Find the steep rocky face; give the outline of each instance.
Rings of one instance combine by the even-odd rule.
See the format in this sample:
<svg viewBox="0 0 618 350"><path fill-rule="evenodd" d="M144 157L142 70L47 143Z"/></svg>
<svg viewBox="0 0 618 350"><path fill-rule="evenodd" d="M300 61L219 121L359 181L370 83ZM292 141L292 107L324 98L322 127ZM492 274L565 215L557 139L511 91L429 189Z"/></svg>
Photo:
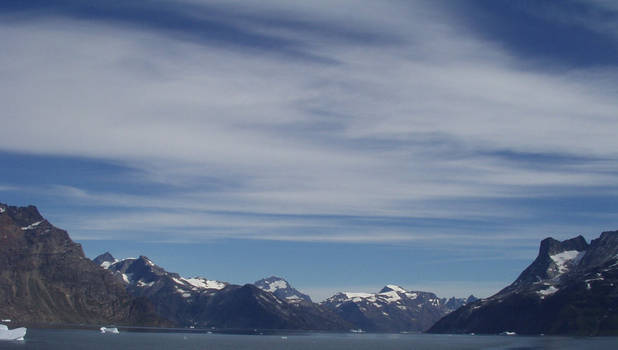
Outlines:
<svg viewBox="0 0 618 350"><path fill-rule="evenodd" d="M599 335L618 334L618 230L604 233L588 245L581 236L561 242L550 238L542 241L537 258L514 282L493 296L467 305L448 315L435 324L429 331L439 333L500 333L506 331L512 331L522 334L566 334Z"/></svg>
<svg viewBox="0 0 618 350"><path fill-rule="evenodd" d="M465 299L452 298L448 300L439 298L433 293L418 291L408 291L401 287L394 285L387 285L377 293L339 293L321 303L332 310L345 320L353 324L358 328L368 331L422 331L427 329L443 316L466 303ZM472 295L470 300L476 299Z"/></svg>
<svg viewBox="0 0 618 350"><path fill-rule="evenodd" d="M313 303L302 300L295 302L277 297L274 293L268 292L250 284L242 286L234 285L201 277L185 278L175 273L169 272L154 263L146 257L142 256L136 259L117 260L108 252L94 259L103 267L109 270L119 282L123 283L132 295L144 297L153 303L159 314L181 326L209 327L247 329L295 329L318 330L347 330L351 326L329 310Z"/></svg>
<svg viewBox="0 0 618 350"><path fill-rule="evenodd" d="M311 298L307 295L302 293L291 286L285 279L274 276L269 277L255 282L254 285L261 289L265 291L273 294L280 299L289 302L298 302L303 301L311 303Z"/></svg>
<svg viewBox="0 0 618 350"><path fill-rule="evenodd" d="M17 207L0 204L0 314L2 318L9 318L18 323L29 324L107 324L158 325L162 322L145 299L133 299L113 277L84 256L81 246L70 239L66 231L56 228L41 216L35 206Z"/></svg>

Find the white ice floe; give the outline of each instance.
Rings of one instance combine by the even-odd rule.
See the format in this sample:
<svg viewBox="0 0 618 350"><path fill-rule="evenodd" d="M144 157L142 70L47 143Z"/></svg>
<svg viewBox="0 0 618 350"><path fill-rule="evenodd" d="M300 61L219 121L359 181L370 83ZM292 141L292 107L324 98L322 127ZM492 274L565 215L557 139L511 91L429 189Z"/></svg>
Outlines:
<svg viewBox="0 0 618 350"><path fill-rule="evenodd" d="M42 223L44 221L38 221L36 222L31 224L25 227L21 227L21 230L29 230L33 229Z"/></svg>
<svg viewBox="0 0 618 350"><path fill-rule="evenodd" d="M569 269L569 265L577 265L583 256L585 252L580 252L576 250L569 250L571 251L566 251L550 256L550 257L557 267L560 274L567 272Z"/></svg>
<svg viewBox="0 0 618 350"><path fill-rule="evenodd" d="M503 331L505 332L501 332L500 335L504 335L511 336L518 334L517 333L513 331Z"/></svg>
<svg viewBox="0 0 618 350"><path fill-rule="evenodd" d="M119 334L119 332L117 328L115 327L101 327L100 330L101 333L106 334Z"/></svg>
<svg viewBox="0 0 618 350"><path fill-rule="evenodd" d="M0 324L0 340L24 340L24 336L26 335L27 329L23 327L17 328L10 330L9 330L7 326L3 324Z"/></svg>

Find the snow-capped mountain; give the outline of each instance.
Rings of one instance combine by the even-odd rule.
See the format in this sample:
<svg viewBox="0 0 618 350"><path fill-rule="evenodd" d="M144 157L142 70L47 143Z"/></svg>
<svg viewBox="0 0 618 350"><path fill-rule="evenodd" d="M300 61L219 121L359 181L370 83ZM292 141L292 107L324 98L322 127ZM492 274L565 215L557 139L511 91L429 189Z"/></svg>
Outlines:
<svg viewBox="0 0 618 350"><path fill-rule="evenodd" d="M254 285L261 289L265 291L273 294L277 297L288 302L294 303L303 301L311 303L311 298L307 295L302 293L291 286L285 279L274 276L269 277L255 282Z"/></svg>
<svg viewBox="0 0 618 350"><path fill-rule="evenodd" d="M311 302L285 302L291 300L274 295L279 289L284 293L283 283L272 280L269 293L251 284L241 286L199 277L187 278L167 271L144 256L119 260L114 258L111 254L105 253L94 259L97 264L111 272L118 280L125 284L130 293L136 296L145 297L152 302L160 315L180 326L237 328L338 330L349 329L351 326L329 310ZM288 291L295 291L286 281ZM302 296L297 290L295 295Z"/></svg>
<svg viewBox="0 0 618 350"><path fill-rule="evenodd" d="M447 313L453 311L452 307L464 306L467 301L463 299L451 298L449 304L447 299L438 298L434 293L419 291L409 291L397 285L387 285L377 293L356 293L348 292L336 294L321 304L332 309L344 319L354 324L361 329L371 331L421 331L425 330ZM471 300L475 298L471 296Z"/></svg>
<svg viewBox="0 0 618 350"><path fill-rule="evenodd" d="M538 256L530 266L524 270L514 282L493 296L470 304L446 316L431 328L430 332L443 333L500 333L506 331L512 331L522 334L574 334L597 335L618 333L618 231L603 233L589 244L581 236L563 241L547 238L541 242Z"/></svg>
<svg viewBox="0 0 618 350"><path fill-rule="evenodd" d="M171 286L177 294L184 298L191 298L204 293L212 293L227 287L227 283L208 279L201 277L185 278L175 273L168 272L154 263L148 258L144 256L137 258L130 258L119 260L114 258L111 254L107 252L94 259L100 266L110 271L131 289L143 290L135 294L145 295L164 287Z"/></svg>

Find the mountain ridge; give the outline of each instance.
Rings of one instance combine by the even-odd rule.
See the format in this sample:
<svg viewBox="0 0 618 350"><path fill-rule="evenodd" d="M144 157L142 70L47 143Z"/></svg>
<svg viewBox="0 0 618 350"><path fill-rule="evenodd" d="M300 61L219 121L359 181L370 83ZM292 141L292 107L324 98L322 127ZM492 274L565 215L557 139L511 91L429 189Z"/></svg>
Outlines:
<svg viewBox="0 0 618 350"><path fill-rule="evenodd" d="M590 335L618 335L618 231L606 231L589 244L580 236L561 242L549 237L542 241L536 259L520 275L513 283L492 296L467 305L442 318L428 331L432 333L484 333L493 334L509 331L525 334L567 334Z"/></svg>
<svg viewBox="0 0 618 350"><path fill-rule="evenodd" d="M131 297L123 287L84 255L81 245L72 241L66 231L57 228L43 218L35 206L15 207L0 203L0 314L16 323L27 324L65 324L69 323L98 324L112 323L156 326L169 324L155 314L150 303L144 299Z"/></svg>

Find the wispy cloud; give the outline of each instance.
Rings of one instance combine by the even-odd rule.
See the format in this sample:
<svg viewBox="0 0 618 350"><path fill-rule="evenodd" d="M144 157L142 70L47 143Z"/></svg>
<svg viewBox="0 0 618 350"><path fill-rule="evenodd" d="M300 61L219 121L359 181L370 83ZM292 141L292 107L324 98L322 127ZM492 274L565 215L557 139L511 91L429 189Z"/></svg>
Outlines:
<svg viewBox="0 0 618 350"><path fill-rule="evenodd" d="M0 102L3 107L0 150L116 161L133 170L130 181L169 186L169 192L144 195L94 190L65 184L45 189L45 193L69 199L72 203L130 209L129 214L109 211L104 219L87 213L82 220L62 219L83 238L96 238L124 230L143 238L139 232L156 232L152 239L185 241L226 237L335 242L439 240L452 221L425 230L415 222L374 225L325 217L336 216L422 220L469 220L478 222L446 236L462 241L483 223L502 232L527 236L533 228L502 225L499 221L533 220L538 209L509 204L511 200L562 196L567 190L580 195L599 195L615 188L618 113L614 67L544 70L511 54L501 46L455 24L453 15L428 2L342 2L333 7L327 2L296 4L285 2L190 2L111 5L97 0L91 8L64 1L52 11L41 5L5 10L0 28L4 49L0 54Z"/></svg>

